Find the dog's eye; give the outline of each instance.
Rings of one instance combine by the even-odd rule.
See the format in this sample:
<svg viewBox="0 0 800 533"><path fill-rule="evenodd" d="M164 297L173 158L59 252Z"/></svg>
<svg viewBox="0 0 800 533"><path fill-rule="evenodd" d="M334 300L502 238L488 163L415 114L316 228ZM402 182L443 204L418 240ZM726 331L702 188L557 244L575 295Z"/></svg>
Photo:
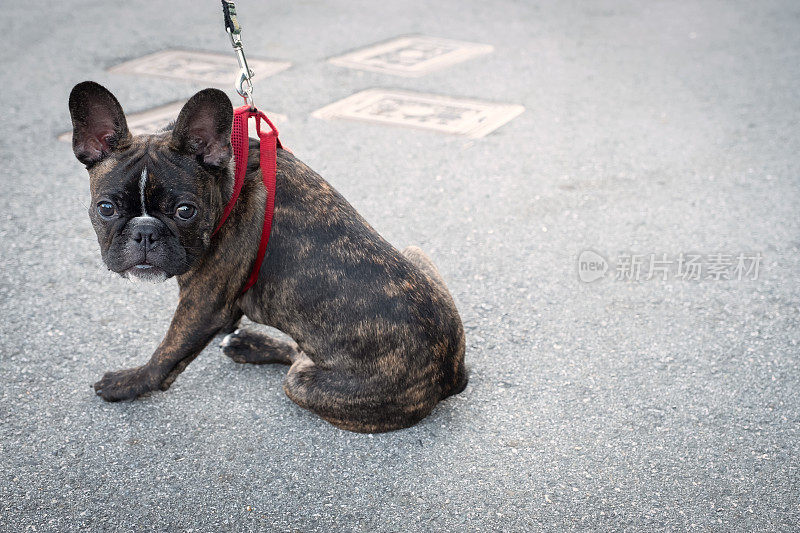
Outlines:
<svg viewBox="0 0 800 533"><path fill-rule="evenodd" d="M107 201L102 201L97 204L97 210L100 215L106 218L112 217L116 212L115 206L111 202Z"/></svg>
<svg viewBox="0 0 800 533"><path fill-rule="evenodd" d="M183 220L190 220L196 214L197 210L193 205L187 204L180 204L176 210L176 216Z"/></svg>

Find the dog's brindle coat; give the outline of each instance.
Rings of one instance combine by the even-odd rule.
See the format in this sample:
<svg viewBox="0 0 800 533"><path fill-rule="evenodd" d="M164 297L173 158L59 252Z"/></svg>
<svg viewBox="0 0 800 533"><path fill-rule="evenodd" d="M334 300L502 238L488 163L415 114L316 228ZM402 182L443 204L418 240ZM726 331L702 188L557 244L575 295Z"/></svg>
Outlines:
<svg viewBox="0 0 800 533"><path fill-rule="evenodd" d="M223 352L237 362L290 364L283 390L293 401L342 429L364 432L388 431L413 425L427 415L438 401L463 390L467 382L464 360L465 341L461 320L452 299L433 263L415 246L401 252L389 244L327 182L287 151L278 149L275 212L269 245L257 282L244 296L240 292L253 266L259 242L266 197L259 166L258 142L251 139L246 179L235 209L217 234L211 235L232 192L233 166L230 138L232 104L225 94L212 88L199 92L184 106L172 130L154 135L131 136L117 98L97 83L85 82L74 87L69 102L74 127L72 148L89 171L92 200L90 214L107 267L124 275L162 279L176 275L180 289L179 302L167 334L146 365L106 374L95 386L96 393L108 401L129 400L155 389L165 390L217 333L234 331L242 315L287 333L295 342L285 342L258 332L236 330L223 340ZM175 214L192 212L196 213L188 221Z"/></svg>

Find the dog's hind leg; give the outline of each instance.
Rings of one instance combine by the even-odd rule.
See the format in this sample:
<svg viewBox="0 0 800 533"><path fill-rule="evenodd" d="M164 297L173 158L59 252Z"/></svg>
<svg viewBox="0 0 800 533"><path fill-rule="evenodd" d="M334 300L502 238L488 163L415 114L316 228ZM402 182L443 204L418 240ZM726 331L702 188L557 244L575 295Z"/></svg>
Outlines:
<svg viewBox="0 0 800 533"><path fill-rule="evenodd" d="M287 373L283 388L288 397L298 405L315 413L328 422L344 430L368 433L386 432L412 426L429 414L439 399L439 389L431 386L430 381L422 380L415 386L398 387L396 383L388 383L380 379L361 377L347 370L317 366L306 353L301 352Z"/></svg>
<svg viewBox="0 0 800 533"><path fill-rule="evenodd" d="M468 380L467 371L463 363L463 358L465 347L463 328L460 324L460 318L458 318L453 299L442 277L437 268L430 258L417 246L408 246L402 252L407 259L425 273L431 280L436 285L442 290L444 297L448 299L451 306L455 313L461 330L460 337L460 343L454 364L455 368L454 372L455 378L451 386L445 389L443 398L449 396L457 394L463 391L467 384Z"/></svg>
<svg viewBox="0 0 800 533"><path fill-rule="evenodd" d="M224 354L237 363L262 364L292 364L297 358L300 353L297 344L293 341L287 341L276 338L264 333L243 329L239 329L225 336L220 345Z"/></svg>

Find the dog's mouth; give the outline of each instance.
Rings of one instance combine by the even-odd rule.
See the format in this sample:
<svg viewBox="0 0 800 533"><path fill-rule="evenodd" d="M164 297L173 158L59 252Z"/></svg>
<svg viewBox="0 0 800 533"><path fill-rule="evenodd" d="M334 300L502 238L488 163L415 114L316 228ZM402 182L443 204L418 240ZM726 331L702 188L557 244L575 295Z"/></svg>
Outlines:
<svg viewBox="0 0 800 533"><path fill-rule="evenodd" d="M164 270L149 263L140 263L142 264L137 264L125 270L123 276L129 279L136 281L161 282L167 279L167 274Z"/></svg>

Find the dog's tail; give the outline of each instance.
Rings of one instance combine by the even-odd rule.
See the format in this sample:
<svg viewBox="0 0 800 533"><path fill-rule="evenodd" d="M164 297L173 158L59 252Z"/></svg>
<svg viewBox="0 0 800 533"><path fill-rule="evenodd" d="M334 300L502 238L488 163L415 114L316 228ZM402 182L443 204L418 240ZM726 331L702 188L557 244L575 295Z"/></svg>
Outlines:
<svg viewBox="0 0 800 533"><path fill-rule="evenodd" d="M430 258L417 246L407 246L402 252L404 256L416 266L429 276L434 283L444 290L444 292L453 300L442 277L437 268Z"/></svg>

